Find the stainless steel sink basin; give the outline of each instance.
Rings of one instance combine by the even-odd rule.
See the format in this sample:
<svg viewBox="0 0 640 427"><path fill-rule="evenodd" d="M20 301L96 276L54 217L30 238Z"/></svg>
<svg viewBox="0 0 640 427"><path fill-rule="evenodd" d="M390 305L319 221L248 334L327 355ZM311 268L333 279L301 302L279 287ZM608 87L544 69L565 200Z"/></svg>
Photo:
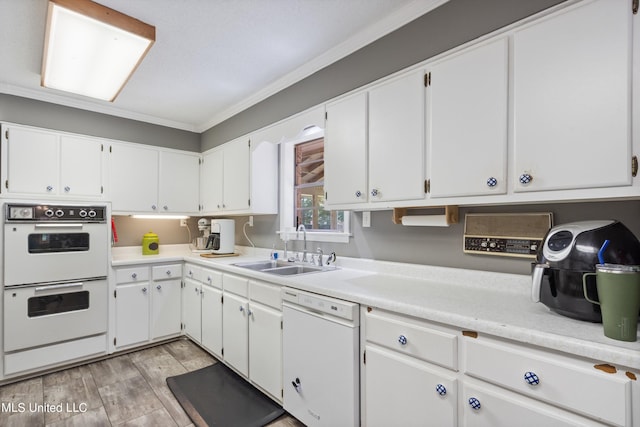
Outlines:
<svg viewBox="0 0 640 427"><path fill-rule="evenodd" d="M255 262L245 262L232 264L236 266L256 271L279 275L297 275L302 274L336 270L338 268L334 266L323 267L304 264L299 264L283 261L257 261Z"/></svg>
<svg viewBox="0 0 640 427"><path fill-rule="evenodd" d="M326 271L321 267L317 267L302 265L291 265L289 266L283 266L269 269L261 270L264 272L273 274L284 275L294 275L308 273Z"/></svg>
<svg viewBox="0 0 640 427"><path fill-rule="evenodd" d="M258 261L256 262L250 262L236 263L232 265L240 267L258 271L275 268L279 266L277 261Z"/></svg>

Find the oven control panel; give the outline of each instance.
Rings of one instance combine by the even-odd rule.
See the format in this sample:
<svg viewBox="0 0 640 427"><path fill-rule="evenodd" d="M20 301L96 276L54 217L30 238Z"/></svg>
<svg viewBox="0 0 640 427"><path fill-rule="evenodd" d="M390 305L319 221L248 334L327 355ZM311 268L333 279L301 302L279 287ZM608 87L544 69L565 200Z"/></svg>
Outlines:
<svg viewBox="0 0 640 427"><path fill-rule="evenodd" d="M46 221L63 221L86 222L106 222L106 207L98 205L94 206L78 206L60 205L38 204L6 204L6 221L31 221L35 222Z"/></svg>

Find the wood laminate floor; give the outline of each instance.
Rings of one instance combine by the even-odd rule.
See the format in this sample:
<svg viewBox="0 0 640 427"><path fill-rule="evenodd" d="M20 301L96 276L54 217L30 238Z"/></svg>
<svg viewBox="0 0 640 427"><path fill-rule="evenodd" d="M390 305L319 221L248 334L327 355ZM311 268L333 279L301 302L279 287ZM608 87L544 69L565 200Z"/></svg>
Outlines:
<svg viewBox="0 0 640 427"><path fill-rule="evenodd" d="M190 420L166 385L166 378L202 368L218 361L189 340L183 339L154 347L30 379L0 387L0 426L32 427L45 426L146 426L193 426ZM305 427L301 422L286 414L269 425L269 427Z"/></svg>

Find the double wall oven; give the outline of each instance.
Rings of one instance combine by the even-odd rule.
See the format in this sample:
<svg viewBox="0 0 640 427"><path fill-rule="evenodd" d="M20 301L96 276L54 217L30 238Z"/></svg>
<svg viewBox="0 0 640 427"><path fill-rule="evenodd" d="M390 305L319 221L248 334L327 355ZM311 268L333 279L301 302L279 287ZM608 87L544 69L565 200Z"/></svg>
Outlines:
<svg viewBox="0 0 640 427"><path fill-rule="evenodd" d="M4 205L4 290L3 301L4 313L3 324L4 374L11 374L54 364L58 362L105 352L108 317L108 286L107 282L109 243L108 210L105 204L83 205L11 202Z"/></svg>

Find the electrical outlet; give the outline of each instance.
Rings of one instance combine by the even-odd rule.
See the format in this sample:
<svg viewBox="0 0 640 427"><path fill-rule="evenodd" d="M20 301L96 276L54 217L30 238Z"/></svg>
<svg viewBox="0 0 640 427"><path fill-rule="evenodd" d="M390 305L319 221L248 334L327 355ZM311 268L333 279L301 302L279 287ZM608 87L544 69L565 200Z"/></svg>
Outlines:
<svg viewBox="0 0 640 427"><path fill-rule="evenodd" d="M362 227L370 227L371 225L371 212L369 211L363 211L362 214Z"/></svg>
<svg viewBox="0 0 640 427"><path fill-rule="evenodd" d="M253 227L254 223L253 220L253 216L249 216L249 226L252 227Z"/></svg>
<svg viewBox="0 0 640 427"><path fill-rule="evenodd" d="M183 227L187 227L187 219L180 219L180 226Z"/></svg>

